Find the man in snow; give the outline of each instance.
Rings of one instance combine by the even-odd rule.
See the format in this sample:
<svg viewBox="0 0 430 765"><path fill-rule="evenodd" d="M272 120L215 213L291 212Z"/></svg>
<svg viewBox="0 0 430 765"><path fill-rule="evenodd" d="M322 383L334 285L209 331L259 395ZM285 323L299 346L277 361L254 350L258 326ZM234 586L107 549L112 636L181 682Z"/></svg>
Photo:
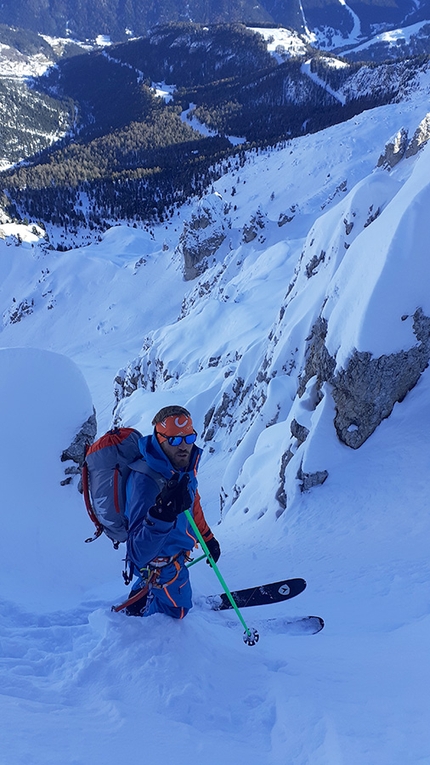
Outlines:
<svg viewBox="0 0 430 765"><path fill-rule="evenodd" d="M190 550L197 545L196 536L183 511L190 510L214 560L220 557L220 547L204 517L197 488L197 467L202 451L195 443L197 435L194 429L190 413L184 407L170 406L160 410L153 419L154 430L152 434L141 438L139 445L142 456L131 465L132 470L127 483L127 498L126 513L129 523L127 547L127 556L140 575L129 596L135 595L148 584L148 593L128 606L126 612L130 615L148 616L157 612L165 613L175 618L183 618L192 606L192 595L188 571L185 566Z"/></svg>

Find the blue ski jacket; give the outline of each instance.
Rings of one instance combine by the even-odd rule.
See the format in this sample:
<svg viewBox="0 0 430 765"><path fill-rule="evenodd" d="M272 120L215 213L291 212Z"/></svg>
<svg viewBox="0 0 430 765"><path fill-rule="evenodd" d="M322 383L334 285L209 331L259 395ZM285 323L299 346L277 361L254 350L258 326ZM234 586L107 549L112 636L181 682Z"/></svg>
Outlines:
<svg viewBox="0 0 430 765"><path fill-rule="evenodd" d="M196 536L184 513L180 514L175 522L171 523L148 516L148 510L154 505L155 499L160 490L160 479L170 480L175 474L181 475L186 471L189 476L189 490L193 501L191 511L195 521L205 541L209 541L213 535L204 517L197 488L197 470L202 450L194 445L191 453L189 469L185 471L175 470L159 444L154 434L140 438L139 445L142 457L132 463L126 489L126 507L125 514L129 522L127 549L127 554L130 561L140 570L159 557L173 557L182 552L191 551L197 544ZM152 476L141 470L143 461L159 476Z"/></svg>

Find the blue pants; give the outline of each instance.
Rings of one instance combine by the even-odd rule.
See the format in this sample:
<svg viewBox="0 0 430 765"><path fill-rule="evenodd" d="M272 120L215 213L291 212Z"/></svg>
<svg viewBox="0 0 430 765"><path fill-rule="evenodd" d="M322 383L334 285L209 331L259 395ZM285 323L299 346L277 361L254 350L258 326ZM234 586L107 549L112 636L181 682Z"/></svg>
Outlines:
<svg viewBox="0 0 430 765"><path fill-rule="evenodd" d="M150 584L148 596L145 609L141 616L149 616L155 613L163 613L175 618L180 619L184 617L192 607L192 593L188 570L184 565L185 560L183 556L166 566L159 569L160 572L155 582ZM139 589L139 582L133 586L133 591Z"/></svg>

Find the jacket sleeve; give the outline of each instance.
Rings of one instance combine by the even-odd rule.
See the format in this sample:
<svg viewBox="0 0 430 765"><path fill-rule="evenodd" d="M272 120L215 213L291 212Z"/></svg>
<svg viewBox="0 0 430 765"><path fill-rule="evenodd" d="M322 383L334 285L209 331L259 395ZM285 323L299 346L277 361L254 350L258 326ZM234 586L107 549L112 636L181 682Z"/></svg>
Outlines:
<svg viewBox="0 0 430 765"><path fill-rule="evenodd" d="M210 541L214 536L204 516L203 511L201 505L200 496L198 490L196 490L193 507L193 513L194 519L199 530L202 535L205 542Z"/></svg>
<svg viewBox="0 0 430 765"><path fill-rule="evenodd" d="M148 476L133 470L127 482L127 513L129 524L127 546L127 554L130 559L139 569L143 567L160 554L166 539L174 524L157 519L153 519L147 515L149 508L153 505L159 490L155 482Z"/></svg>

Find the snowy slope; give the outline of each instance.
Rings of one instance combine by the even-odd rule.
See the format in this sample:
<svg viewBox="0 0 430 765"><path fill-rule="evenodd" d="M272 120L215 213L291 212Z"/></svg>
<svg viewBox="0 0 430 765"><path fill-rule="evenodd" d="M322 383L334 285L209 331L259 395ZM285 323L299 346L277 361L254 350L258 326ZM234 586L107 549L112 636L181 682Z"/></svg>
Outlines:
<svg viewBox="0 0 430 765"><path fill-rule="evenodd" d="M376 50L376 56L377 60L386 60L392 58L399 58L403 55L416 55L420 52L424 52L428 47L429 21L423 21L412 25L383 32L358 45L353 45L344 51L343 55L347 57L351 54L357 61L359 53L362 59L363 55L373 57ZM418 48L421 42L422 49Z"/></svg>
<svg viewBox="0 0 430 765"><path fill-rule="evenodd" d="M386 143L403 127L411 136L429 108L425 89L414 100L370 111L323 132L294 140L280 150L255 153L213 186L227 205L218 206L227 235L199 280L183 281L179 237L193 207L183 208L175 222L148 233L122 226L109 230L100 243L61 254L38 245L38 233L20 228L21 244L11 237L15 224L4 224L0 246L2 334L1 351L3 401L7 403L4 482L8 504L17 508L7 519L1 577L1 765L110 765L126 759L264 765L414 765L430 763L428 629L429 625L428 486L430 391L429 370L358 449L351 449L336 436L332 383L310 377L298 395L310 333L317 319L327 321L326 346L341 370L357 349L377 355L406 352L418 344L410 317L419 307L429 317L427 240L430 150L404 158L390 171L375 167ZM75 485L59 486L63 470L58 456L95 405L101 431L109 426L114 402L113 379L122 367L115 389L133 393L120 401L115 418L148 432L151 415L164 403L178 402L191 407L204 449L200 483L206 513L222 546L221 569L232 589L289 575L306 576L308 589L291 603L246 612L248 624L287 614L319 613L327 620L323 633L313 637L289 637L260 625L261 641L250 649L241 640L242 629L231 614L208 612L203 596L220 588L210 568L201 563L191 570L196 605L182 624L160 616L141 621L110 613L110 605L125 596L120 577L121 557L105 539L83 546L91 528ZM303 474L328 473L323 484L302 492ZM37 453L40 430L44 447L31 470L22 451ZM293 419L310 431L305 441L292 436ZM60 508L67 520L56 533L52 521Z"/></svg>
<svg viewBox="0 0 430 765"><path fill-rule="evenodd" d="M286 29L281 27L275 28L251 27L253 31L257 32L263 36L267 43L267 49L276 59L280 63L292 57L305 55L308 49L309 43L305 37L290 29Z"/></svg>
<svg viewBox="0 0 430 765"><path fill-rule="evenodd" d="M100 243L62 253L38 247L36 235L30 231L21 232L22 244L18 245L16 237L18 229L14 224L3 224L0 228L6 239L0 241L0 293L2 304L3 324L0 341L1 345L21 345L43 348L68 355L78 363L89 382L101 427L107 429L114 403L113 378L116 372L141 345L144 333L158 326L161 318L162 323L173 321L178 313L186 286L182 281L179 261L172 257L172 250L163 250L163 238L156 242L149 233L124 226L110 229ZM159 293L151 287L161 278L169 299L160 301ZM14 320L19 305L25 308Z"/></svg>

